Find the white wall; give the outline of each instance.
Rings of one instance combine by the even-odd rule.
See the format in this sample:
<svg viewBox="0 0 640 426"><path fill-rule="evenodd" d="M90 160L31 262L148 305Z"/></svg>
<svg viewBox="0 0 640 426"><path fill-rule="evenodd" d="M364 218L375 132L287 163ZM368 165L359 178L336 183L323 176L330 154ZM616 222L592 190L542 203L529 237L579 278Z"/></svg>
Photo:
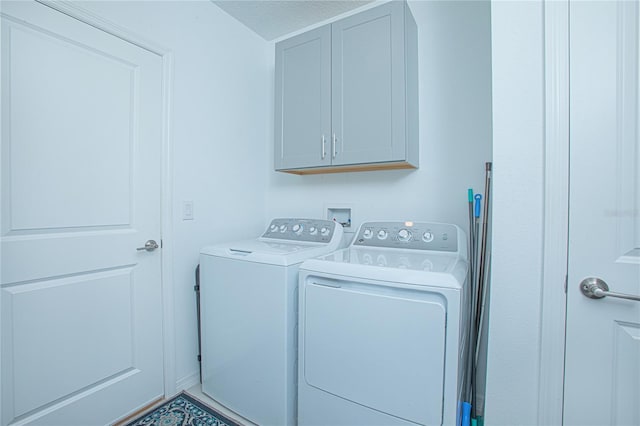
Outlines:
<svg viewBox="0 0 640 426"><path fill-rule="evenodd" d="M197 369L193 271L198 261L197 254L201 246L226 239L256 236L270 218L278 216L323 217L325 204L336 203L352 205L356 223L366 219L405 219L453 222L467 230L467 187L483 192L485 162L492 160L490 5L484 1L409 1L418 26L419 46L420 169L412 171L385 171L306 176L289 175L273 171L273 113L274 45L260 39L208 1L169 2L85 2L82 6L173 52L174 60L172 110L174 271L177 380L184 385L196 379ZM194 200L195 221L181 221L182 200Z"/></svg>
<svg viewBox="0 0 640 426"><path fill-rule="evenodd" d="M544 154L544 26L542 1L521 2L492 2L493 106L493 147L494 163L493 246L488 366L485 423L489 425L537 424L540 360L540 323L542 286Z"/></svg>
<svg viewBox="0 0 640 426"><path fill-rule="evenodd" d="M272 102L269 91L269 45L209 1L125 2L80 2L80 6L172 52L174 61L171 107L171 135L173 171L173 261L175 298L166 302L175 304L176 374L179 386L195 383L198 370L194 275L199 249L205 245L226 240L254 236L263 230L265 213L265 175L267 169L269 114ZM193 200L195 220L183 222L182 218L182 200Z"/></svg>
<svg viewBox="0 0 640 426"><path fill-rule="evenodd" d="M452 222L466 230L468 221L467 188L472 187L478 192L484 192L485 161L491 161L491 90L490 2L409 1L410 6L418 27L419 65L419 112L420 168L416 170L381 171L302 176L292 175L273 171L273 128L270 129L267 217L288 216L325 217L325 205L333 203L352 205L355 227L363 220L379 219L422 220Z"/></svg>

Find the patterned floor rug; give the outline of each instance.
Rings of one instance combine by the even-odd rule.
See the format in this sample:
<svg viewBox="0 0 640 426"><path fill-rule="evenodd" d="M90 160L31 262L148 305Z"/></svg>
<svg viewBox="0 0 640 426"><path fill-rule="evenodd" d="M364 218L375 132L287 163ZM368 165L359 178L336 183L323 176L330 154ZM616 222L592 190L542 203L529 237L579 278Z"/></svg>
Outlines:
<svg viewBox="0 0 640 426"><path fill-rule="evenodd" d="M241 426L204 404L183 392L182 393L167 401L161 405L126 424L126 426Z"/></svg>

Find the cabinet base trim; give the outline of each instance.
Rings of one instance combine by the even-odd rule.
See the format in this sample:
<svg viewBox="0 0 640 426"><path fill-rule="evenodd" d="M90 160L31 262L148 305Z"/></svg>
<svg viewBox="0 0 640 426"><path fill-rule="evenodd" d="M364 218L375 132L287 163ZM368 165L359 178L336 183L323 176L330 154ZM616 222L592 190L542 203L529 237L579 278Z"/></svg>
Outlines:
<svg viewBox="0 0 640 426"><path fill-rule="evenodd" d="M334 166L318 167L312 168L296 169L278 170L276 171L287 173L301 175L323 174L330 173L356 172L365 171L387 170L404 169L416 169L418 167L405 162L401 162L399 163L388 163L370 164L356 165Z"/></svg>

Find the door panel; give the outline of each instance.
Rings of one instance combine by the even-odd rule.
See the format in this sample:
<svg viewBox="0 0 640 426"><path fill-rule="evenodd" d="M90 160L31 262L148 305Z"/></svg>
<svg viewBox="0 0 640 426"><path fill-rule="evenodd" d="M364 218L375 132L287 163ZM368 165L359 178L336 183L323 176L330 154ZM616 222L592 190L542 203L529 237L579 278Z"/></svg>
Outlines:
<svg viewBox="0 0 640 426"><path fill-rule="evenodd" d="M337 138L336 155L332 165L339 165L402 160L406 159L405 144L405 80L404 5L400 2L392 2L386 5L340 20L332 25L332 125Z"/></svg>
<svg viewBox="0 0 640 426"><path fill-rule="evenodd" d="M36 2L2 2L2 215L0 227L2 237L1 308L2 425L12 423L82 425L109 423L163 395L160 252L136 251L149 239L160 241L162 62L156 55Z"/></svg>
<svg viewBox="0 0 640 426"><path fill-rule="evenodd" d="M638 174L640 147L638 136L639 38L639 9L637 1L583 2L577 1L570 4L570 135L570 199L569 268L567 300L567 325L564 420L566 425L624 425L640 423L640 371L638 364L640 349L640 302L609 297L594 299L583 296L579 288L581 281L588 277L598 277L607 282L613 292L640 295L640 209L640 180Z"/></svg>
<svg viewBox="0 0 640 426"><path fill-rule="evenodd" d="M640 324L629 324L614 322L614 336L613 349L615 354L621 354L614 358L612 381L612 387L615 393L611 396L613 401L612 418L616 420L615 424L628 425L640 424L640 404L638 404L638 395L640 395Z"/></svg>
<svg viewBox="0 0 640 426"><path fill-rule="evenodd" d="M7 288L7 302L13 312L13 364L16 416L20 416L45 404L109 378L126 373L131 366L134 358L132 337L131 294L133 280L131 268L44 281ZM114 317L112 309L117 306L123 311ZM32 387L40 381L49 385ZM76 304L78 299L83 300L81 305ZM74 315L65 315L71 311ZM75 324L78 318L83 320Z"/></svg>
<svg viewBox="0 0 640 426"><path fill-rule="evenodd" d="M331 100L330 96L331 78L331 25L326 25L319 28L276 44L276 88L275 93L280 95L276 101L276 134L275 165L276 169L300 168L331 164Z"/></svg>
<svg viewBox="0 0 640 426"><path fill-rule="evenodd" d="M446 300L440 295L434 293L392 289L373 285L361 285L343 281L336 281L327 286L306 281L305 285L303 329L304 339L304 379L310 386L367 407L419 424L442 424L445 360Z"/></svg>
<svg viewBox="0 0 640 426"><path fill-rule="evenodd" d="M130 223L130 192L132 133L135 118L132 109L135 104L135 66L111 57L107 54L35 28L13 25L8 28L10 91L9 112L15 117L29 116L38 117L37 123L25 120L12 119L6 157L9 188L8 208L10 212L9 231L52 229L87 226L110 226ZM88 160L80 163L78 157ZM120 173L108 173L116 169ZM34 205L48 208L33 208ZM73 125L68 124L73 117Z"/></svg>

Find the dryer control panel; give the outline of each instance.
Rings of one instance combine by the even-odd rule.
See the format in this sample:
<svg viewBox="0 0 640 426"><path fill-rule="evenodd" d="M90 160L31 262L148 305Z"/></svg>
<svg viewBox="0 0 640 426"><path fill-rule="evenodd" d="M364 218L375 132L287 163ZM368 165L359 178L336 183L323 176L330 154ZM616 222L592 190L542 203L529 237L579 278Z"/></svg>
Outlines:
<svg viewBox="0 0 640 426"><path fill-rule="evenodd" d="M272 221L262 236L264 238L293 241L300 241L318 243L329 243L334 238L341 238L342 234L336 228L342 226L331 220L288 218L277 218Z"/></svg>
<svg viewBox="0 0 640 426"><path fill-rule="evenodd" d="M452 224L407 221L403 222L386 222L366 222L361 225L352 244L354 246L394 248L451 252L458 252L458 227Z"/></svg>

